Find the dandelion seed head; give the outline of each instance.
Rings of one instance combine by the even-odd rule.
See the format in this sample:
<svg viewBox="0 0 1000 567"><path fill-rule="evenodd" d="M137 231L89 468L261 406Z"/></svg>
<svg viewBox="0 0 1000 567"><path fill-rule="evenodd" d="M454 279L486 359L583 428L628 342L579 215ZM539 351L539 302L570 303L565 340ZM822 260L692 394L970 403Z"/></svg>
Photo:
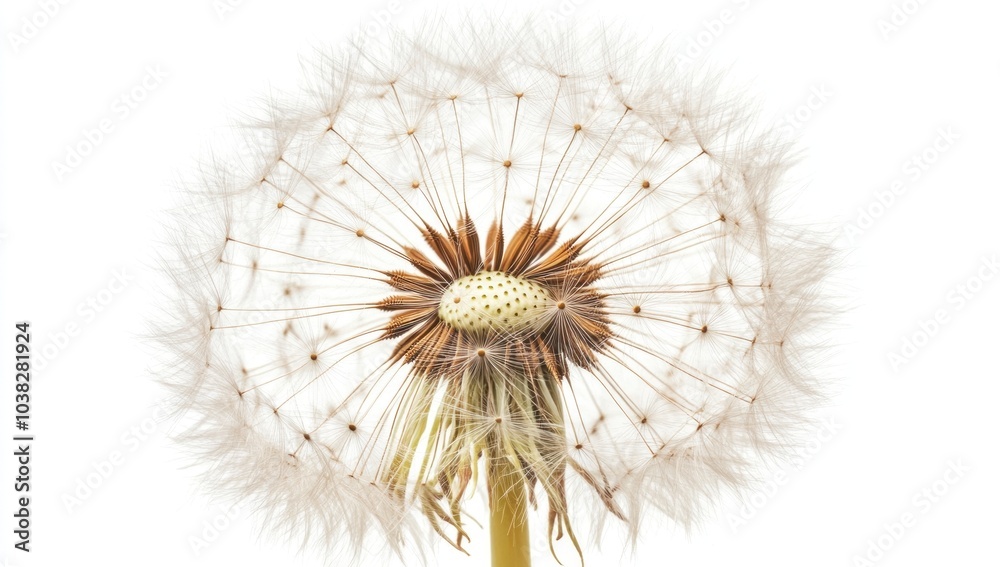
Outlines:
<svg viewBox="0 0 1000 567"><path fill-rule="evenodd" d="M442 292L438 314L445 324L458 331L469 333L492 330L512 334L529 329L538 331L544 326L552 299L550 293L542 286L525 279L497 271L484 271L456 279Z"/></svg>
<svg viewBox="0 0 1000 567"><path fill-rule="evenodd" d="M789 159L786 145L756 123L741 99L725 96L718 79L684 75L668 52L647 53L616 33L566 34L525 25L479 24L471 20L460 26L396 33L311 60L305 89L293 96L269 100L263 117L240 130L232 159L211 162L175 225L176 252L167 269L176 284L173 310L160 335L166 354L162 376L187 424L182 442L204 465L203 479L211 492L250 503L274 534L316 544L330 557L357 560L364 551L429 550L427 532L461 551L475 529L465 510L493 470L507 469L505 482L524 491L541 511L531 521L579 545L613 526L622 526L635 541L648 517L664 516L685 527L698 520L723 491L747 486L761 457L781 453L820 391L810 368L825 314L820 289L829 251L804 231L782 224L773 201Z"/></svg>

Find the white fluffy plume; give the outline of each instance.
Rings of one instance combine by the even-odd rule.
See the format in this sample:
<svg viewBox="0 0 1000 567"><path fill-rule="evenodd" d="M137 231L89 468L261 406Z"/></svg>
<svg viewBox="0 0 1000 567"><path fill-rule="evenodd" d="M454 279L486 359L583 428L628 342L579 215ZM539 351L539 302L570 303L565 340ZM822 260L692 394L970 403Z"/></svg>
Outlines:
<svg viewBox="0 0 1000 567"><path fill-rule="evenodd" d="M238 130L239 144L207 164L172 227L177 246L167 266L177 285L159 336L167 354L162 374L185 426L179 439L195 456L209 491L248 503L268 531L318 545L337 564L380 550L426 550L434 531L457 548L479 529L463 521L463 505L483 487L486 457L511 459L543 522L583 544L614 522L634 534L659 514L687 526L722 492L746 486L762 456L779 454L818 395L809 365L826 310L817 295L829 261L827 251L806 233L781 224L773 201L789 161L786 145L758 127L742 101L720 94L719 82L678 71L670 52L620 39L621 33L557 33L531 26L466 23L403 32L309 59L302 90L266 102L264 116ZM546 289L531 323L475 330L438 317L441 299L453 281L478 274L508 274ZM477 312L455 308L455 318Z"/></svg>

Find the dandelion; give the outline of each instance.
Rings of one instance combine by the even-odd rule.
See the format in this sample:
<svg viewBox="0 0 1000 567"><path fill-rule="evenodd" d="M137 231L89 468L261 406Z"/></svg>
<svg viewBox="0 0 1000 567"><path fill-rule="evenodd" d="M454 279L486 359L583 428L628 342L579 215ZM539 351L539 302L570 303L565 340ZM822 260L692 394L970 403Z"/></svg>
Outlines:
<svg viewBox="0 0 1000 567"><path fill-rule="evenodd" d="M267 101L266 116L244 129L233 159L215 159L176 223L177 255L170 265L178 300L162 338L172 353L164 376L188 421L182 440L204 466L203 478L213 492L248 501L272 532L325 548L331 562L357 561L378 549L411 554L434 533L459 551L481 530L466 511L475 494L485 495L494 567L530 565L529 524L580 553L608 525L623 525L635 539L647 518L663 515L687 527L719 493L748 484L759 456L778 452L816 395L808 357L821 312L815 295L826 264L822 248L773 217L779 178L789 164L787 146L759 129L742 102L722 95L718 81L685 79L672 58L604 32L581 37L531 27L465 24L363 43L310 63L304 91Z"/></svg>

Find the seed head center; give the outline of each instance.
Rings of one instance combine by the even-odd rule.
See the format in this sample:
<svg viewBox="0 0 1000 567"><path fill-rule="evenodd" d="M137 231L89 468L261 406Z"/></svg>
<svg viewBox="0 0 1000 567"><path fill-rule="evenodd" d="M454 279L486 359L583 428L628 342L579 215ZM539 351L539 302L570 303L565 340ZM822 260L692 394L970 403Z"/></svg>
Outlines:
<svg viewBox="0 0 1000 567"><path fill-rule="evenodd" d="M470 333L491 330L507 332L516 332L528 330L541 330L551 318L549 314L554 301L550 292L536 282L497 271L482 271L476 274L460 278L451 283L441 296L438 312L439 318L455 330Z"/></svg>

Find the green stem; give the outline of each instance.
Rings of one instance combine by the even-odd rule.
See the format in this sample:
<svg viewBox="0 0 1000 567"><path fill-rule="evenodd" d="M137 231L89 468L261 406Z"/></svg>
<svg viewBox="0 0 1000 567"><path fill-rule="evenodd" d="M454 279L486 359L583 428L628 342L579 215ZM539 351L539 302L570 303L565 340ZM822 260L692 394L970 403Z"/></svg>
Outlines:
<svg viewBox="0 0 1000 567"><path fill-rule="evenodd" d="M490 455L487 476L489 491L492 567L530 567L530 546L527 515L527 498L521 469L502 454Z"/></svg>

